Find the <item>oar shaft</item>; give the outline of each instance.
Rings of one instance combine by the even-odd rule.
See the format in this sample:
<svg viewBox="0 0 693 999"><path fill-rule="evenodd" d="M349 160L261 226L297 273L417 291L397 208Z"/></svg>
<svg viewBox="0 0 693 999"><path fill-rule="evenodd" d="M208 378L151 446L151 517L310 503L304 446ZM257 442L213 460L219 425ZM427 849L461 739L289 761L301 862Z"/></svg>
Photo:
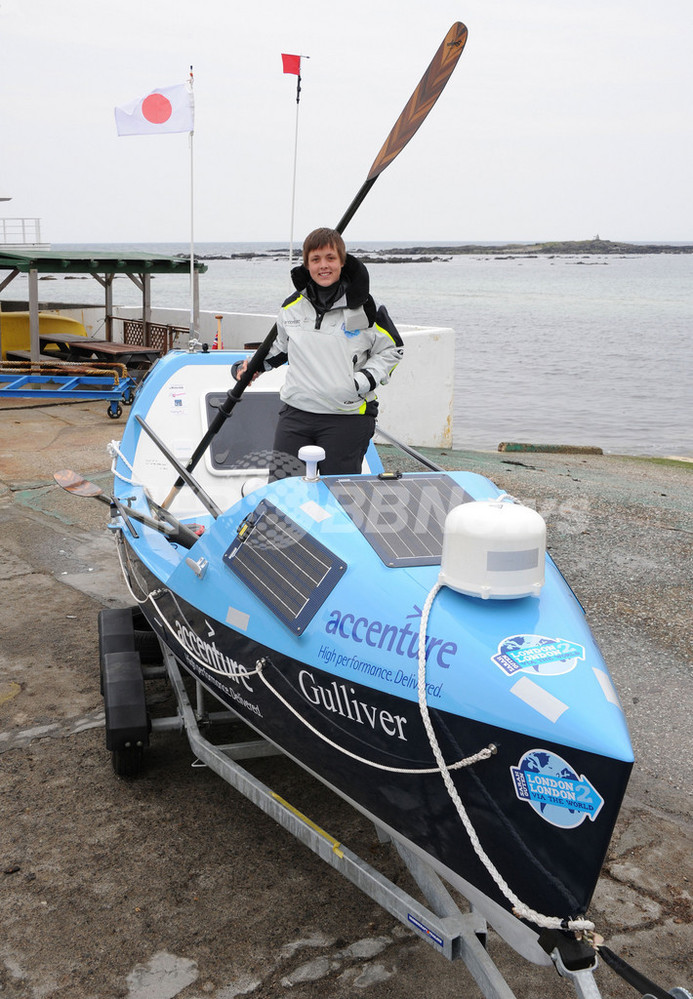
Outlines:
<svg viewBox="0 0 693 999"><path fill-rule="evenodd" d="M134 520L166 535L171 541L175 541L190 549L197 541L198 537L189 527L178 520L167 511L153 504L165 520L158 520L125 505L114 496L108 496L95 484L84 479L72 470L67 469L54 473L54 478L59 486L72 495L95 499L117 510L134 538L139 537L130 520Z"/></svg>
<svg viewBox="0 0 693 999"><path fill-rule="evenodd" d="M335 228L339 233L343 233L348 224L351 220L374 184L377 177L366 180Z"/></svg>

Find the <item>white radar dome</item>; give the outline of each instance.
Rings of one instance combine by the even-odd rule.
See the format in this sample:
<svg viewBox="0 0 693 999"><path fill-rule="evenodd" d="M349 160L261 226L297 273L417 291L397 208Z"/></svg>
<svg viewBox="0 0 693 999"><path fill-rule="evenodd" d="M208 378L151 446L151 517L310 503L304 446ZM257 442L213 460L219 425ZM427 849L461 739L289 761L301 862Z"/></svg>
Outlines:
<svg viewBox="0 0 693 999"><path fill-rule="evenodd" d="M439 582L461 593L486 599L507 599L538 595L543 585L546 544L546 523L537 512L513 501L512 497L473 501L459 505L450 511L445 521L443 547Z"/></svg>

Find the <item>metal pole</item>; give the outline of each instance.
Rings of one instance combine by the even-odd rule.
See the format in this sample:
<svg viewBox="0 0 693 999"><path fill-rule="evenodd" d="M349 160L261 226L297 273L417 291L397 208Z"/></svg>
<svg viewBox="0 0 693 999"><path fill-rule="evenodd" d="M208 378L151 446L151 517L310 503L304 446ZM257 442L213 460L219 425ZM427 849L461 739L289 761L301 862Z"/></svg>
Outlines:
<svg viewBox="0 0 693 999"><path fill-rule="evenodd" d="M38 279L38 272L36 268L31 268L28 275L29 297L30 329L30 348L31 360L38 363L40 352L39 327Z"/></svg>
<svg viewBox="0 0 693 999"><path fill-rule="evenodd" d="M297 156L298 136L299 116L300 84L301 78L298 74L296 107L295 128L294 157L293 166L292 194L291 209L290 234L289 259L289 265L292 266L293 262L293 242L294 226L295 204L296 176L297 168Z"/></svg>
<svg viewBox="0 0 693 999"><path fill-rule="evenodd" d="M190 182L190 305L189 332L191 337L195 337L196 325L196 299L194 253L194 162L193 149L194 129L189 132ZM193 72L190 66L189 86L192 95L193 81Z"/></svg>
<svg viewBox="0 0 693 999"><path fill-rule="evenodd" d="M192 130L189 134L190 164L190 305L189 328L190 336L195 337L195 277L194 254L194 218L193 177L193 134Z"/></svg>
<svg viewBox="0 0 693 999"><path fill-rule="evenodd" d="M199 331L199 315L200 311L199 296L199 275L197 271L195 271L193 277L193 311L194 329Z"/></svg>
<svg viewBox="0 0 693 999"><path fill-rule="evenodd" d="M114 274L104 274L105 302L105 328L106 338L109 342L113 340L113 291L112 287Z"/></svg>
<svg viewBox="0 0 693 999"><path fill-rule="evenodd" d="M143 345L146 347L151 346L150 337L151 309L151 275L148 273L141 274L143 298Z"/></svg>
<svg viewBox="0 0 693 999"><path fill-rule="evenodd" d="M301 85L300 64L300 59L309 58L309 56L299 56L299 72L297 76L296 107L295 130L294 153L291 208L290 236L289 255L289 265L292 266L293 262L293 244L296 182L297 166L298 132Z"/></svg>
<svg viewBox="0 0 693 999"><path fill-rule="evenodd" d="M404 452L417 460L426 467L434 471L443 472L447 470L435 463L419 452L404 443L385 431L378 425L376 425L376 434L380 436L402 450Z"/></svg>

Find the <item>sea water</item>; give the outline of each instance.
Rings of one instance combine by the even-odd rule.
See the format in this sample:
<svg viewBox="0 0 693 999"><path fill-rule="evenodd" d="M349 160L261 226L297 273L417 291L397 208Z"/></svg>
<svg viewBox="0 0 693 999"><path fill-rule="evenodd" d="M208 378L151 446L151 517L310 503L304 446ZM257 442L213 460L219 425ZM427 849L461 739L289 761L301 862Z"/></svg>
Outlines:
<svg viewBox="0 0 693 999"><path fill-rule="evenodd" d="M456 448L495 449L500 441L592 445L614 453L693 456L693 254L519 256L499 250L485 255L436 255L433 260L369 264L373 296L387 307L396 323L452 327L456 336L454 442ZM200 277L200 306L202 310L274 313L291 290L287 256L270 252L283 244L197 244L195 252L202 256L248 252L259 255L246 259L206 260L208 271ZM104 294L95 281L60 278L49 289L41 288L41 299L102 303ZM189 282L182 276L156 276L152 285L152 305L189 309ZM140 304L140 293L126 277L115 284L115 304ZM186 253L185 244L152 244L129 248L165 254ZM367 252L413 244L367 244L352 245ZM427 406L424 394L411 400L412 406ZM14 283L2 296L18 297ZM101 244L103 252L119 248Z"/></svg>

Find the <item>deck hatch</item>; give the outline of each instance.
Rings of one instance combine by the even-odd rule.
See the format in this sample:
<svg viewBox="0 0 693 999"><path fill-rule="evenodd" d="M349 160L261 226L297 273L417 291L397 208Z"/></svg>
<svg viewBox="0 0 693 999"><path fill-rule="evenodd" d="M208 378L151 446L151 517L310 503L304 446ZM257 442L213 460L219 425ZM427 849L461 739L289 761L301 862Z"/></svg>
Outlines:
<svg viewBox="0 0 693 999"><path fill-rule="evenodd" d="M225 420L210 446L209 454L212 470L244 469L248 467L245 457L251 453L267 450L268 454L272 447L278 412L281 405L278 392L249 392L243 395L242 405L236 407L234 411L234 420ZM217 415L219 407L227 398L226 393L212 392L205 395L205 407L208 427Z"/></svg>
<svg viewBox="0 0 693 999"><path fill-rule="evenodd" d="M302 633L346 569L345 564L283 512L266 500L262 500L255 510L242 524L236 538L222 557L226 565L277 617L297 635Z"/></svg>
<svg viewBox="0 0 693 999"><path fill-rule="evenodd" d="M472 500L471 496L449 476L439 473L406 475L396 479L382 479L378 476L336 477L323 479L333 494L386 566L397 567L441 564L444 522L448 512L455 506Z"/></svg>

